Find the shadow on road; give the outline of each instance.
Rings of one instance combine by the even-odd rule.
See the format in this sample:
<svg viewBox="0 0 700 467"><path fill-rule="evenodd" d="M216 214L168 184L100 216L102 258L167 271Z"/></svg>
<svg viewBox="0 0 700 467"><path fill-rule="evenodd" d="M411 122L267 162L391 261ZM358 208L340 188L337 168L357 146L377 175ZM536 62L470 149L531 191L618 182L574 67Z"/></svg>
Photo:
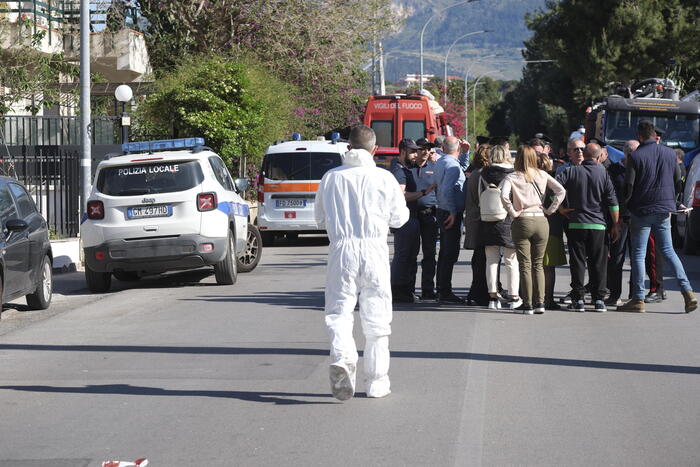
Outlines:
<svg viewBox="0 0 700 467"><path fill-rule="evenodd" d="M145 396L174 396L181 397L185 396L198 397L231 398L251 402L272 403L276 405L307 405L334 404L338 402L312 401L306 401L292 398L296 397L319 398L328 398L332 396L325 394L288 393L280 392L232 391L192 390L174 390L150 387L135 386L124 384L114 384L110 385L92 385L80 387L42 386L0 386L1 389L32 392L55 393L88 394L128 395Z"/></svg>
<svg viewBox="0 0 700 467"><path fill-rule="evenodd" d="M692 366L637 363L540 357L462 352L441 352L419 351L391 350L391 357L396 358L433 359L446 360L467 360L484 361L498 363L511 363L576 367L633 371L688 374L700 374L700 367ZM111 352L209 355L289 355L312 356L328 356L329 351L325 349L299 348L279 348L229 347L183 347L161 346L126 346L94 345L41 345L19 344L0 344L0 350L79 352Z"/></svg>
<svg viewBox="0 0 700 467"><path fill-rule="evenodd" d="M311 310L324 310L324 291L300 291L298 292L271 292L259 293L252 295L239 295L211 296L211 295L194 298L186 298L178 299L181 301L199 301L229 303L241 303L264 304L278 306L288 309Z"/></svg>

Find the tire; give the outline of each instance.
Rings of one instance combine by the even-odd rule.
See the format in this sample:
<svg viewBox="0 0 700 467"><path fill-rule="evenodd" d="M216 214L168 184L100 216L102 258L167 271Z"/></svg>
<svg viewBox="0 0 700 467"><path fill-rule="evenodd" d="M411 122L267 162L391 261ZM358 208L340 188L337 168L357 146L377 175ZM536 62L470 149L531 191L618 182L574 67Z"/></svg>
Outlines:
<svg viewBox="0 0 700 467"><path fill-rule="evenodd" d="M48 308L51 303L53 287L52 274L52 264L49 256L45 255L42 261L36 289L33 293L27 295L26 298L27 305L34 310L43 310Z"/></svg>
<svg viewBox="0 0 700 467"><path fill-rule="evenodd" d="M140 280L139 274L135 271L114 271L112 274L117 280L125 282L135 282Z"/></svg>
<svg viewBox="0 0 700 467"><path fill-rule="evenodd" d="M235 284L237 277L237 261L235 249L235 242L233 233L229 230L227 250L225 256L222 261L214 265L215 276L217 284L222 285L230 285Z"/></svg>
<svg viewBox="0 0 700 467"><path fill-rule="evenodd" d="M96 293L104 293L109 291L111 286L111 279L112 275L108 272L98 272L91 270L86 264L85 271L85 275L88 288L91 292Z"/></svg>
<svg viewBox="0 0 700 467"><path fill-rule="evenodd" d="M237 268L238 272L245 273L252 271L256 268L261 258L262 252L262 238L258 228L251 224L248 224L248 229L247 240L245 250L238 255L237 260Z"/></svg>
<svg viewBox="0 0 700 467"><path fill-rule="evenodd" d="M272 232L261 232L261 237L263 246L268 247L270 247L274 245L275 241L275 234Z"/></svg>

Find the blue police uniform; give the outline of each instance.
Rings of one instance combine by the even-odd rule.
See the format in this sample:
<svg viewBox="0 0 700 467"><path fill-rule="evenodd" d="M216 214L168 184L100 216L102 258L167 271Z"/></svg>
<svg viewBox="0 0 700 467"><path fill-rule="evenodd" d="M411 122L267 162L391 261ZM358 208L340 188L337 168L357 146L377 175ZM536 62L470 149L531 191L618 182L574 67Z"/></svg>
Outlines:
<svg viewBox="0 0 700 467"><path fill-rule="evenodd" d="M402 227L394 231L394 253L391 264L391 278L392 294L395 301L413 301L417 269L417 258L420 247L420 230L418 218L418 201L410 201L406 203L410 213L410 218ZM400 185L405 185L405 192L417 192L416 181L411 170L396 158L391 163L390 170Z"/></svg>
<svg viewBox="0 0 700 467"><path fill-rule="evenodd" d="M421 262L421 299L434 299L438 297L435 293L436 251L436 244L439 232L436 214L437 202L436 192L433 190L417 200L418 209L417 209L420 233L420 239L423 258ZM415 179L417 191L426 190L435 183L434 171L436 163L428 160L422 167L415 167L411 170Z"/></svg>

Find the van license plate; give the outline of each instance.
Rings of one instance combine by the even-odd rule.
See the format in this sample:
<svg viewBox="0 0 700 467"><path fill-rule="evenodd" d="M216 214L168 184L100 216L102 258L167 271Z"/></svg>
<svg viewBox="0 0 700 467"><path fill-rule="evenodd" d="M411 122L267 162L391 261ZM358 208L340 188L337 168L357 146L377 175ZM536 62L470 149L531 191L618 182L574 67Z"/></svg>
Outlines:
<svg viewBox="0 0 700 467"><path fill-rule="evenodd" d="M171 216L173 212L172 205L168 204L162 205L143 206L133 207L129 207L127 211L127 217L130 219L146 218L157 217L166 217Z"/></svg>
<svg viewBox="0 0 700 467"><path fill-rule="evenodd" d="M276 202L276 208L302 208L306 207L306 199L277 199Z"/></svg>

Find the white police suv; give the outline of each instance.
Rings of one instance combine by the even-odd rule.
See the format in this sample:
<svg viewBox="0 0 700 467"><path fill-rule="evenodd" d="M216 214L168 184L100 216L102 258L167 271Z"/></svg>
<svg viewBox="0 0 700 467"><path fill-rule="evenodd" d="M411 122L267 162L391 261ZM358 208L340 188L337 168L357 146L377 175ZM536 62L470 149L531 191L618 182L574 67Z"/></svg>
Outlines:
<svg viewBox="0 0 700 467"><path fill-rule="evenodd" d="M103 160L97 167L94 184L81 225L81 235L84 249L86 282L92 292L104 292L110 289L112 275L121 280L137 280L141 275L213 265L217 284L234 284L239 270L237 258L247 250L249 208L240 195L245 189L248 180L240 179L234 182L221 158L205 146L202 137L132 143L123 144L124 155ZM260 244L258 235L257 260L260 255Z"/></svg>

